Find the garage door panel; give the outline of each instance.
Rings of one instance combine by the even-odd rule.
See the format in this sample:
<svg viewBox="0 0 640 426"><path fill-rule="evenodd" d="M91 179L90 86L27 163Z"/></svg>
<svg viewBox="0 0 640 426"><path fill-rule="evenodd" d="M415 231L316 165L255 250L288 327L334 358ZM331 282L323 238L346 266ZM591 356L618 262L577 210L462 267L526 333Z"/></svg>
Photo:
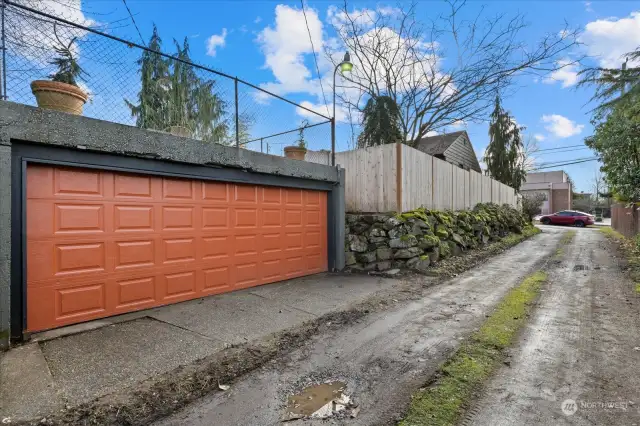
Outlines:
<svg viewBox="0 0 640 426"><path fill-rule="evenodd" d="M157 263L157 243L155 239L138 239L129 241L117 241L113 242L114 260L114 271L137 269L147 267L154 267Z"/></svg>
<svg viewBox="0 0 640 426"><path fill-rule="evenodd" d="M229 201L229 184L217 182L201 182L201 190L202 200L206 201L208 205L209 204L221 204L226 205Z"/></svg>
<svg viewBox="0 0 640 426"><path fill-rule="evenodd" d="M91 170L29 166L27 172L27 330L36 331L268 283L327 270L326 234L326 192L166 178Z"/></svg>
<svg viewBox="0 0 640 426"><path fill-rule="evenodd" d="M206 231L213 230L228 230L230 227L230 212L228 207L224 206L217 207L203 207L201 211L202 211L202 230Z"/></svg>
<svg viewBox="0 0 640 426"><path fill-rule="evenodd" d="M230 268L227 266L204 268L202 271L202 292L209 294L214 294L223 292L231 289Z"/></svg>
<svg viewBox="0 0 640 426"><path fill-rule="evenodd" d="M187 200L195 200L196 191L195 190L196 182L190 180L182 179L162 178L162 200L179 200L183 202Z"/></svg>
<svg viewBox="0 0 640 426"><path fill-rule="evenodd" d="M195 237L190 237L186 238L178 238L164 239L161 252L162 264L167 265L178 263L192 262L190 263L196 262L196 241Z"/></svg>
<svg viewBox="0 0 640 426"><path fill-rule="evenodd" d="M102 242L71 242L73 243L57 244L54 245L54 250L53 275L57 277L74 274L87 274L107 271L106 243Z"/></svg>
<svg viewBox="0 0 640 426"><path fill-rule="evenodd" d="M196 208L193 206L163 206L161 209L161 215L162 219L160 232L173 231L191 231L195 230L195 222Z"/></svg>
<svg viewBox="0 0 640 426"><path fill-rule="evenodd" d="M195 269L190 271L184 271L166 274L164 277L163 284L162 299L165 300L180 298L193 298L192 296L196 295L196 273Z"/></svg>
<svg viewBox="0 0 640 426"><path fill-rule="evenodd" d="M273 187L261 187L261 202L263 206L267 206L271 205L280 206L282 203L282 192L281 188Z"/></svg>
<svg viewBox="0 0 640 426"><path fill-rule="evenodd" d="M140 232L153 232L155 229L154 225L156 222L154 209L154 205L144 205L140 204L136 205L129 204L125 205L119 204L113 205L114 231L119 233Z"/></svg>
<svg viewBox="0 0 640 426"><path fill-rule="evenodd" d="M256 234L249 234L247 235L236 235L234 243L234 253L237 257L242 258L248 256L255 257L260 249L259 236Z"/></svg>
<svg viewBox="0 0 640 426"><path fill-rule="evenodd" d="M233 279L236 287L250 287L258 284L260 277L259 263L254 260L249 259L241 260L236 258L236 264L230 268L233 275Z"/></svg>
<svg viewBox="0 0 640 426"><path fill-rule="evenodd" d="M299 189L292 189L288 188L284 189L285 195L285 204L288 206L301 206L302 202L303 190Z"/></svg>
<svg viewBox="0 0 640 426"><path fill-rule="evenodd" d="M233 221L233 226L235 230L244 229L256 229L258 226L258 209L255 207L236 207L231 209L232 213Z"/></svg>
<svg viewBox="0 0 640 426"><path fill-rule="evenodd" d="M234 205L257 205L258 199L258 190L257 186L253 185L245 185L239 184L234 186Z"/></svg>
<svg viewBox="0 0 640 426"><path fill-rule="evenodd" d="M63 197L101 198L105 198L105 172L97 170L80 169L70 168L54 168L53 182L54 196Z"/></svg>
<svg viewBox="0 0 640 426"><path fill-rule="evenodd" d="M214 236L202 237L200 247L202 255L201 254L201 259L205 261L223 260L227 262L233 250L234 244L234 240L231 236L224 235L220 236Z"/></svg>
<svg viewBox="0 0 640 426"><path fill-rule="evenodd" d="M154 196L154 187L158 185L154 185L154 181L151 176L119 174L114 175L114 199L144 199L153 200Z"/></svg>
<svg viewBox="0 0 640 426"><path fill-rule="evenodd" d="M261 228L274 228L279 229L282 225L283 222L282 217L282 210L278 208L272 208L269 206L263 206L261 218L262 218L261 224Z"/></svg>
<svg viewBox="0 0 640 426"><path fill-rule="evenodd" d="M282 264L282 259L278 258L268 259L263 259L261 264L262 276L265 281L272 282L284 279Z"/></svg>
<svg viewBox="0 0 640 426"><path fill-rule="evenodd" d="M120 311L131 311L132 309L142 309L146 307L150 307L155 305L157 301L156 286L157 288L157 277L154 275L148 276L116 280L113 291L114 295L115 310Z"/></svg>

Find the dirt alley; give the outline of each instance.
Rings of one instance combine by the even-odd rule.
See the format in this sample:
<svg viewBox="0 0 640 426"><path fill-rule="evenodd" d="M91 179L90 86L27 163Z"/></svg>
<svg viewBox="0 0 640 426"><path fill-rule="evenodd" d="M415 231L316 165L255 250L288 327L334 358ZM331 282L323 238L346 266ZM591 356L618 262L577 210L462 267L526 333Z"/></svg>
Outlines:
<svg viewBox="0 0 640 426"><path fill-rule="evenodd" d="M229 390L212 394L188 406L168 418L159 421L156 425L280 425L288 396L309 385L339 379L347 384L347 392L361 408L356 418L333 418L324 421L331 424L368 425L393 424L403 416L412 393L422 386L460 342L482 323L504 294L529 273L541 267L552 255L567 228L551 228L471 270L442 284L424 289L421 299L380 312L372 313L357 323L316 336L299 348L230 384ZM323 421L297 420L286 424L317 424Z"/></svg>
<svg viewBox="0 0 640 426"><path fill-rule="evenodd" d="M621 267L625 262L602 233L594 229L578 229L572 243L564 249L562 260L549 271L549 279L536 308L517 344L511 351L511 357L487 385L483 395L476 403L465 423L471 425L640 425L640 297L635 292L635 285L625 277Z"/></svg>

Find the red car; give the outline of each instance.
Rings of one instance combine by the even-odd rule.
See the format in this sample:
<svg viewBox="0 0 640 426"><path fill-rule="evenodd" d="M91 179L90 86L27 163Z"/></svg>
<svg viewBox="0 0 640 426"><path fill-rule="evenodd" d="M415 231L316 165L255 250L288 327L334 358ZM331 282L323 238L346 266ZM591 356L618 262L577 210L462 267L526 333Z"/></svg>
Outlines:
<svg viewBox="0 0 640 426"><path fill-rule="evenodd" d="M550 215L543 216L539 219L541 223L547 225L553 224L554 225L568 225L582 227L594 224L594 216L584 212L564 210Z"/></svg>

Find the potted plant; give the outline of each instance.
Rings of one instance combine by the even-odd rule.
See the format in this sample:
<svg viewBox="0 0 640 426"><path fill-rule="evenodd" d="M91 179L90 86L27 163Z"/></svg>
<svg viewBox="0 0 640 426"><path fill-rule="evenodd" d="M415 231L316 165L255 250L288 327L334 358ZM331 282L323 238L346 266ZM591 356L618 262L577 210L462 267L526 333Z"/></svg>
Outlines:
<svg viewBox="0 0 640 426"><path fill-rule="evenodd" d="M302 126L299 131L299 138L296 145L284 147L284 152L286 157L290 159L300 160L304 160L307 150L306 142L304 138L304 131L308 125L308 123L305 119Z"/></svg>
<svg viewBox="0 0 640 426"><path fill-rule="evenodd" d="M64 44L57 35L56 28L54 25L54 33L58 43L54 48L57 54L56 58L49 63L57 67L57 71L50 75L51 80L36 80L31 83L31 89L36 98L38 107L60 111L78 115L82 114L83 106L86 102L88 98L88 94L77 86L77 80L82 78L84 72L78 63L72 51L72 47L76 40L75 37L70 40L68 44Z"/></svg>

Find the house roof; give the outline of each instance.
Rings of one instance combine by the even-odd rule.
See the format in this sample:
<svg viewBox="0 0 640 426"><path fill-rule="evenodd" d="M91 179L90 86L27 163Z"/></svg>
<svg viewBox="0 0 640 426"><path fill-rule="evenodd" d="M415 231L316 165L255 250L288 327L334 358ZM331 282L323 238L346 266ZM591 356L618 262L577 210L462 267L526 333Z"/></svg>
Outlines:
<svg viewBox="0 0 640 426"><path fill-rule="evenodd" d="M461 135L466 134L465 130L440 135L422 138L415 146L415 148L430 155L442 155Z"/></svg>

